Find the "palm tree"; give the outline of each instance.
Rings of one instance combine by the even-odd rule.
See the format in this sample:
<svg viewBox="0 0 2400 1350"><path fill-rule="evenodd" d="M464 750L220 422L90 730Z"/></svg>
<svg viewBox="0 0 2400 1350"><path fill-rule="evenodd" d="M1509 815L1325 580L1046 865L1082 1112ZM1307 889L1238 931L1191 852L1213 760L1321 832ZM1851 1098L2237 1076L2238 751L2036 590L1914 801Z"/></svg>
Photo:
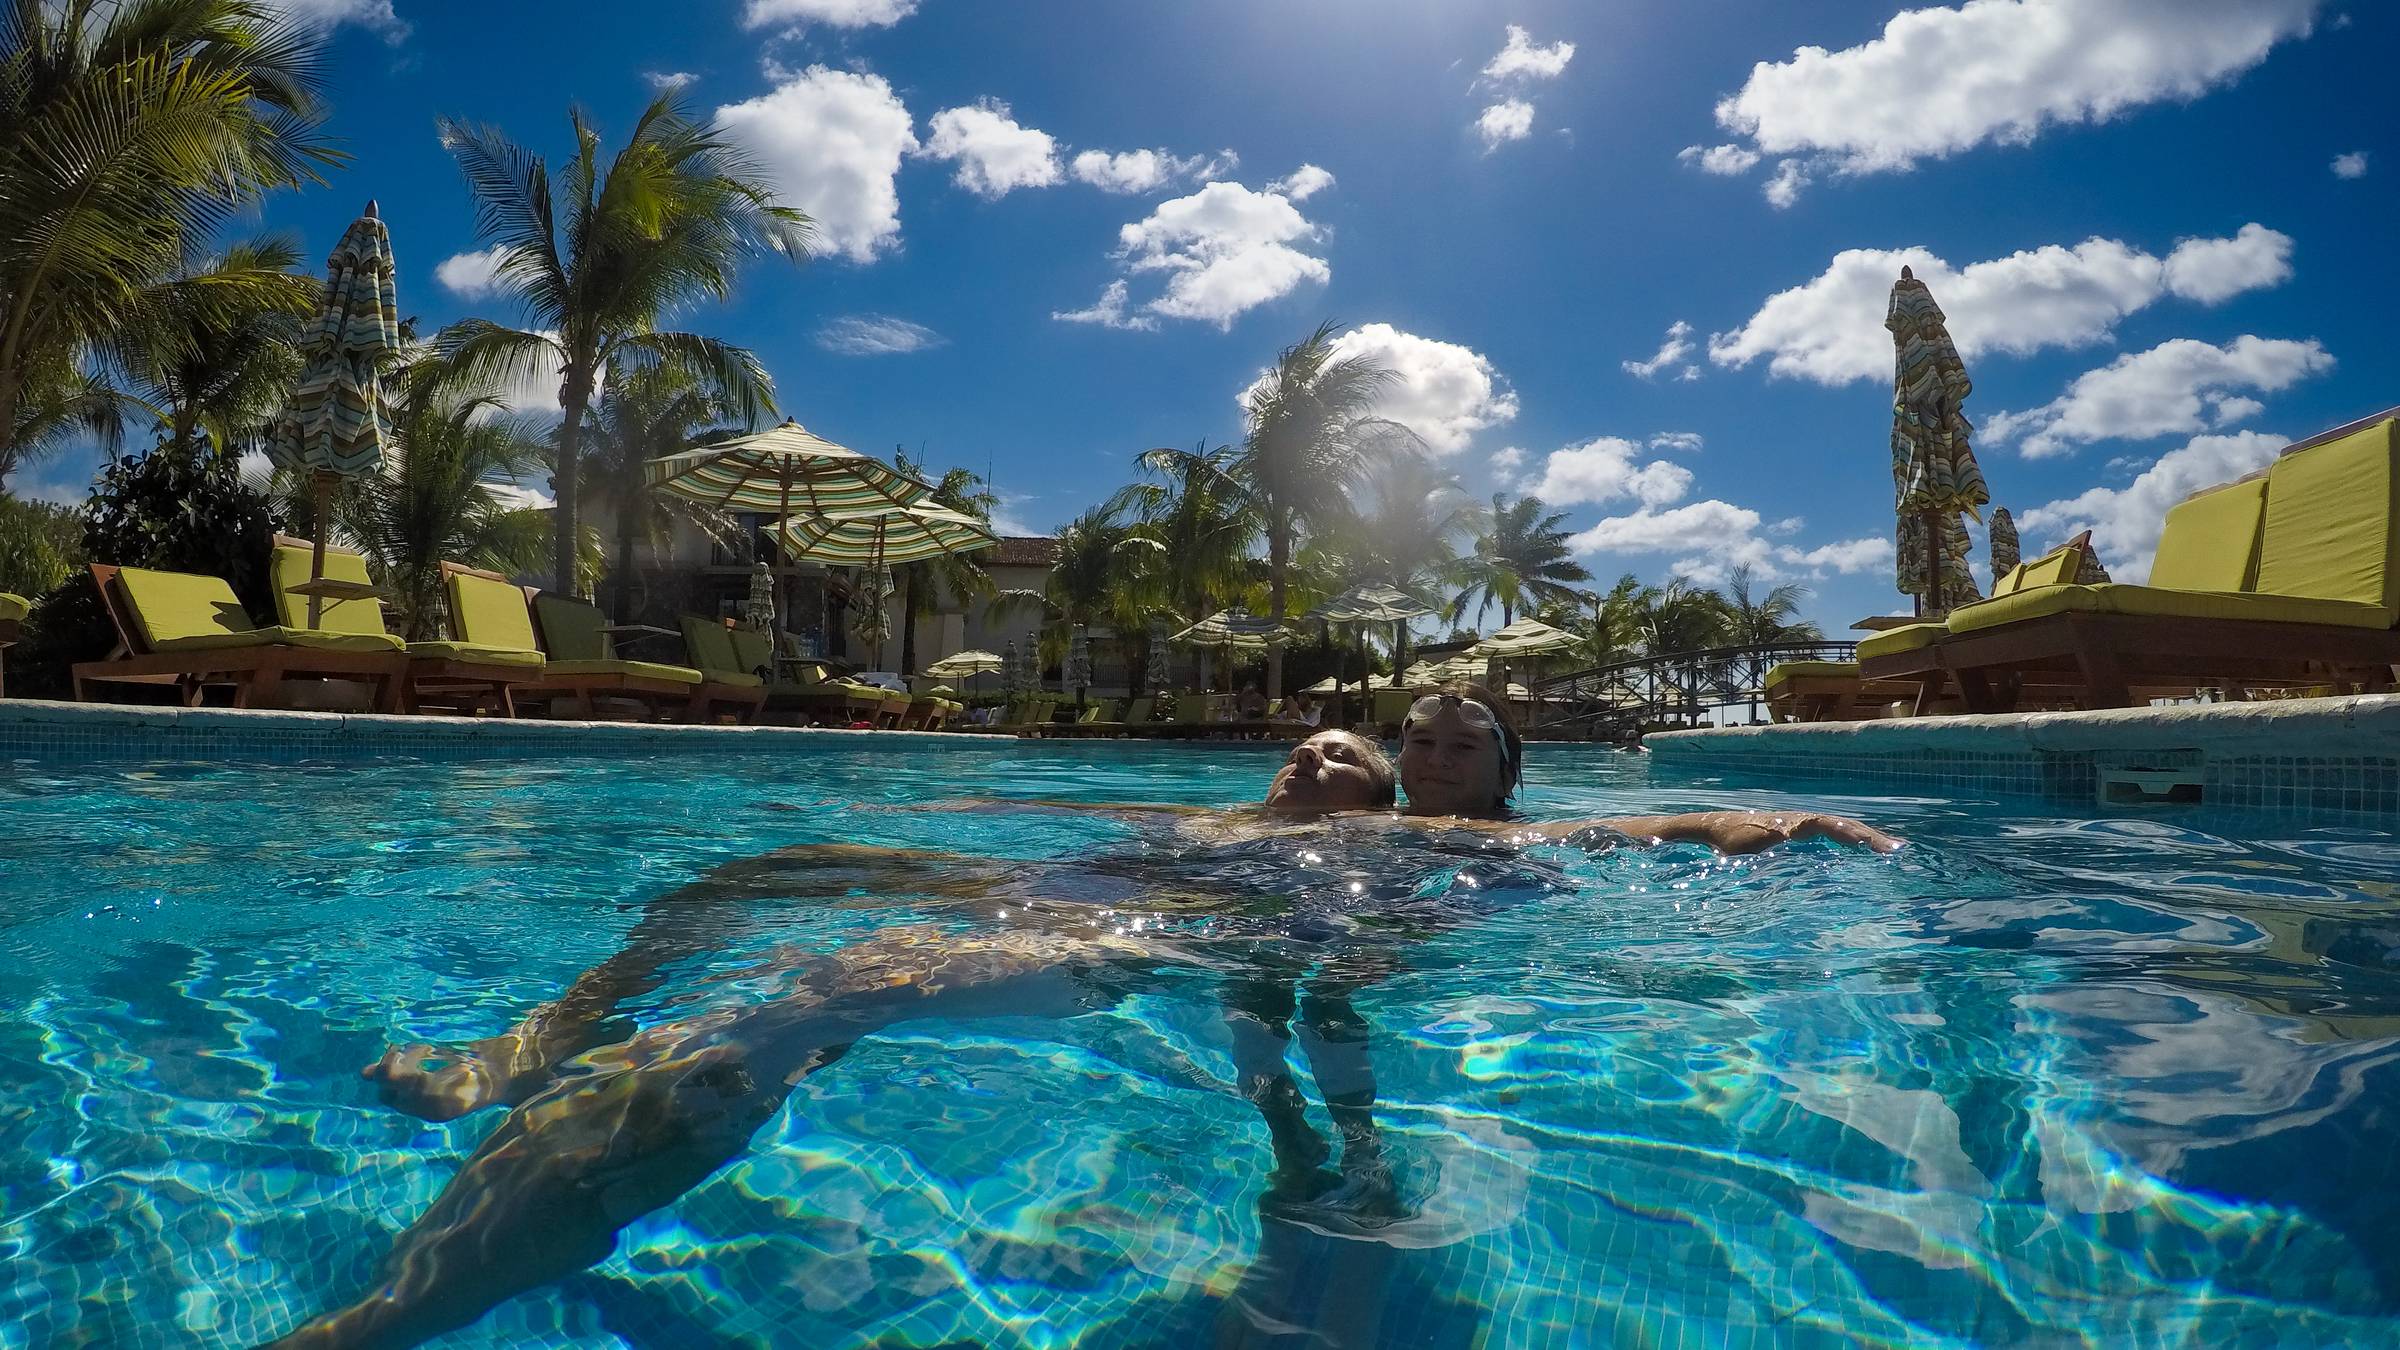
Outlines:
<svg viewBox="0 0 2400 1350"><path fill-rule="evenodd" d="M622 362L611 370L588 427L589 442L581 450L588 485L609 508L614 524L612 611L618 623L630 622L635 575L633 557L636 537L648 538L656 557L676 521L691 521L713 535L719 532L715 513L679 495L652 490L646 478L648 460L682 451L693 443L739 433L740 427L717 425L730 413L725 399L689 371L676 366L641 367Z"/></svg>
<svg viewBox="0 0 2400 1350"><path fill-rule="evenodd" d="M1423 454L1403 452L1385 457L1368 475L1364 494L1367 504L1354 523L1353 532L1366 580L1380 581L1433 608L1441 608L1437 593L1456 579L1459 559L1455 541L1478 535L1489 523L1483 506L1465 493L1455 476L1441 471ZM1395 671L1406 668L1408 624L1396 625L1393 658Z"/></svg>
<svg viewBox="0 0 2400 1350"><path fill-rule="evenodd" d="M133 401L156 417L169 443L187 448L202 431L220 454L261 431L282 406L303 369L302 327L323 301L323 283L294 271L299 249L290 240L271 238L239 243L189 269L180 269L145 292L128 324L101 343L108 362L122 372L133 389Z"/></svg>
<svg viewBox="0 0 2400 1350"><path fill-rule="evenodd" d="M14 425L0 430L0 484L14 469L28 466L86 436L97 441L112 460L123 442L123 395L99 375L64 359L45 363L27 376L14 408Z"/></svg>
<svg viewBox="0 0 2400 1350"><path fill-rule="evenodd" d="M1547 513L1539 497L1523 496L1510 503L1502 493L1493 494L1488 530L1477 539L1475 555L1463 564L1459 575L1465 586L1452 604L1449 617L1455 622L1464 615L1471 600L1480 598L1474 609L1479 621L1493 604L1501 606L1503 626L1514 621L1516 611L1569 600L1574 594L1569 583L1590 581L1589 570L1571 558L1564 513Z"/></svg>
<svg viewBox="0 0 2400 1350"><path fill-rule="evenodd" d="M938 597L946 595L961 604L990 597L996 588L978 554L955 554L895 568L901 590L903 623L901 671L913 674L917 668L916 618L932 612ZM986 488L981 477L964 468L951 468L937 480L928 477L926 466L895 449L895 467L903 474L933 483L932 503L988 523L1000 499Z"/></svg>
<svg viewBox="0 0 2400 1350"><path fill-rule="evenodd" d="M334 527L362 550L398 612L403 636L415 641L437 637L443 606L442 561L451 560L503 572L526 571L541 566L550 526L543 511L523 506L506 493L512 479L539 463L547 448L540 426L527 418L500 415L501 399L490 390L462 392L425 367L404 376L408 393L391 411L393 435L378 468L344 483L334 502ZM587 539L580 553L586 565L597 564L597 540Z"/></svg>
<svg viewBox="0 0 2400 1350"><path fill-rule="evenodd" d="M1108 511L1113 517L1134 519L1134 532L1158 545L1146 555L1158 565L1147 569L1158 607L1191 624L1222 608L1247 583L1252 549L1259 535L1259 522L1241 480L1236 477L1237 453L1225 445L1209 451L1203 442L1193 450L1163 448L1142 452L1134 462L1151 480L1129 484L1109 500Z"/></svg>
<svg viewBox="0 0 2400 1350"><path fill-rule="evenodd" d="M1647 588L1642 596L1635 623L1646 655L1654 656L1707 649L1725 644L1727 629L1726 601L1715 591L1678 575L1663 587Z"/></svg>
<svg viewBox="0 0 2400 1350"><path fill-rule="evenodd" d="M345 158L321 137L317 31L256 0L7 0L0 4L0 310L0 482L55 420L27 416L25 406L75 389L74 372L93 349L140 315L147 290L185 264L224 221L274 190L320 181L319 170ZM193 298L206 307L238 312L259 298L248 279L236 277ZM284 283L269 279L266 291L279 295Z"/></svg>
<svg viewBox="0 0 2400 1350"><path fill-rule="evenodd" d="M1394 423L1371 415L1397 377L1374 357L1336 354L1333 322L1328 321L1299 343L1286 348L1243 398L1246 428L1243 448L1230 467L1245 491L1267 542L1270 614L1279 623L1288 618L1287 592L1293 549L1301 529L1325 529L1349 514L1349 495L1370 463L1390 445L1415 438ZM1268 656L1268 698L1281 695L1282 653L1277 647Z"/></svg>
<svg viewBox="0 0 2400 1350"><path fill-rule="evenodd" d="M1056 558L1040 591L1002 590L988 608L997 615L1027 608L1039 609L1045 620L1039 639L1040 659L1045 666L1060 659L1076 632L1101 622L1121 632L1143 620L1144 570L1149 564L1134 561L1159 550L1156 541L1136 532L1107 503L1090 509L1056 531Z"/></svg>
<svg viewBox="0 0 2400 1350"><path fill-rule="evenodd" d="M1824 634L1815 622L1797 619L1799 607L1809 594L1808 588L1792 582L1773 587L1762 597L1753 598L1753 570L1749 564L1740 564L1729 572L1725 593L1726 613L1725 635L1733 644L1752 645L1820 640Z"/></svg>
<svg viewBox="0 0 2400 1350"><path fill-rule="evenodd" d="M761 248L799 260L808 252L814 228L803 212L776 203L758 167L716 131L690 119L671 93L646 108L625 147L603 165L598 134L576 109L569 113L578 146L555 191L547 162L490 128L442 118L441 140L459 162L477 206L479 235L499 251L494 281L520 302L529 326L517 330L476 318L446 328L438 345L472 379L525 383L557 376L562 413L557 432L553 566L562 586L574 586L581 436L599 375L617 361L676 364L722 390L738 420L753 423L774 410L771 381L753 353L712 338L657 328L666 315L697 300L727 298L737 264Z"/></svg>

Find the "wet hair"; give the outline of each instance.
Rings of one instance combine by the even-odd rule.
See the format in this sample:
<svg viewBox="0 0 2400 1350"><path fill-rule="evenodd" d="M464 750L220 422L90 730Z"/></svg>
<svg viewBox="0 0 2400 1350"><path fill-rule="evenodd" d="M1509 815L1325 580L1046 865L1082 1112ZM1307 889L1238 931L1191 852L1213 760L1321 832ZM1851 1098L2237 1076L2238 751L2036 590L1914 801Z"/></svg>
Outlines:
<svg viewBox="0 0 2400 1350"><path fill-rule="evenodd" d="M1434 690L1434 694L1480 705L1490 713L1497 729L1502 760L1500 782L1500 800L1494 805L1505 806L1521 784L1523 743L1513 715L1504 702L1479 682L1458 680Z"/></svg>
<svg viewBox="0 0 2400 1350"><path fill-rule="evenodd" d="M1398 775L1394 763L1375 739L1352 732L1345 731L1360 753L1360 759L1376 786L1376 795L1370 805L1377 807L1391 807L1398 803Z"/></svg>

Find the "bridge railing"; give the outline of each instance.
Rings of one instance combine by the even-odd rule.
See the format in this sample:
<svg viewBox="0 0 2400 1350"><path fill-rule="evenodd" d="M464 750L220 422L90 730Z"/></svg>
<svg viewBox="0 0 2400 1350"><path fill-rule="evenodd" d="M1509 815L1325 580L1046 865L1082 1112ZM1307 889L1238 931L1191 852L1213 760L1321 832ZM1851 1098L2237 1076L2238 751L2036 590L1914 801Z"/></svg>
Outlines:
<svg viewBox="0 0 2400 1350"><path fill-rule="evenodd" d="M1643 656L1546 677L1532 684L1535 730L1603 730L1674 718L1694 719L1709 710L1754 704L1763 698L1766 674L1777 664L1792 661L1847 661L1855 659L1855 641L1815 641L1741 645Z"/></svg>

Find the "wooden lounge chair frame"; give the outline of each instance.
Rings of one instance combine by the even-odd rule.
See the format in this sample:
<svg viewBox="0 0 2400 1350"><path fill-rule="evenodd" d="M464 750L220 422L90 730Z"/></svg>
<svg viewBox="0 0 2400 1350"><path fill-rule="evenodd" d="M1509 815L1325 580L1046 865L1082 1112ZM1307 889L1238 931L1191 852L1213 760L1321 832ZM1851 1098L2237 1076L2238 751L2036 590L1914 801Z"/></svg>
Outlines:
<svg viewBox="0 0 2400 1350"><path fill-rule="evenodd" d="M629 673L581 674L564 675L545 672L516 684L513 694L538 698L559 697L569 699L571 711L581 720L594 720L598 715L595 698L608 697L638 702L648 709L653 720L664 718L663 708L674 705L685 720L696 720L701 706L697 697L703 686ZM441 565L445 585L454 573L510 584L521 593L537 638L547 654L547 637L543 634L538 608L532 604L539 588L517 586L502 574L445 560Z"/></svg>
<svg viewBox="0 0 2400 1350"><path fill-rule="evenodd" d="M381 712L400 712L408 670L408 658L399 650L383 653L328 651L281 644L160 652L150 650L118 589L120 566L94 563L88 567L118 640L107 659L73 664L71 670L75 700L89 701L90 686L109 682L173 687L182 706L199 707L206 686L232 685L234 708L269 707L288 677L363 681L374 687L374 707Z"/></svg>

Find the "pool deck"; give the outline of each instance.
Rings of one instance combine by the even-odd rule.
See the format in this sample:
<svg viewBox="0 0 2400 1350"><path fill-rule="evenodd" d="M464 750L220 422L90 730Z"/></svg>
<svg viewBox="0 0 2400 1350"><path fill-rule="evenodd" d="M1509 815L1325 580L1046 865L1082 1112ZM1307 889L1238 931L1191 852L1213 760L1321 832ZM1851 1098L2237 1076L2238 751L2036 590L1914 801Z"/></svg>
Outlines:
<svg viewBox="0 0 2400 1350"><path fill-rule="evenodd" d="M2400 817L2400 694L2095 711L1944 717L1701 729L1652 735L1645 740L1656 769L1683 777L1725 776L1914 786L1956 794L2034 795L2053 801L2109 806L2191 802L2214 807L2381 819Z"/></svg>

